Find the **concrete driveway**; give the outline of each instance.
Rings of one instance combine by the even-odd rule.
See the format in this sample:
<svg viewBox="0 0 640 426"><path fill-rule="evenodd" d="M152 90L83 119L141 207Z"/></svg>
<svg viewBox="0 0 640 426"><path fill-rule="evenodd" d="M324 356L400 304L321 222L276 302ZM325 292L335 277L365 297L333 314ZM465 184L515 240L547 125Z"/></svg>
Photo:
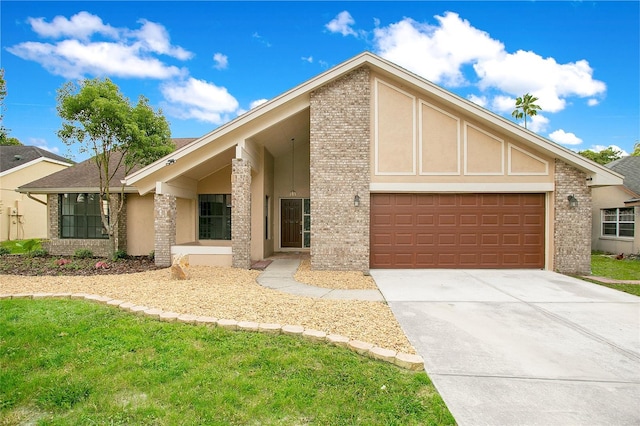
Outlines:
<svg viewBox="0 0 640 426"><path fill-rule="evenodd" d="M425 361L425 368L459 425L640 425L640 298L549 271L517 270L372 270L371 273L409 339Z"/></svg>

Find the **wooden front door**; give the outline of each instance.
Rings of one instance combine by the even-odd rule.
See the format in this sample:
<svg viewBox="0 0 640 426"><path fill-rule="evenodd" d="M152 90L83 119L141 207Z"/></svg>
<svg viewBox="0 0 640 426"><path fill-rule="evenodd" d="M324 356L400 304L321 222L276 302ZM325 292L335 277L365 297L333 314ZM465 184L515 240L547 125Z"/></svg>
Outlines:
<svg viewBox="0 0 640 426"><path fill-rule="evenodd" d="M281 248L302 248L302 199L283 199L281 202Z"/></svg>

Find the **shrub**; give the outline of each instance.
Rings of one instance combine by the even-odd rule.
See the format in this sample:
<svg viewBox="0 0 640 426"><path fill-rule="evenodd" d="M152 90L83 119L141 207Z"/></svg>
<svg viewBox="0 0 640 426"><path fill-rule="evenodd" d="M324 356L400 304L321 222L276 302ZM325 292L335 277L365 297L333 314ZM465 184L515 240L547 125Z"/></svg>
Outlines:
<svg viewBox="0 0 640 426"><path fill-rule="evenodd" d="M7 255L11 253L11 250L9 248L2 246L0 246L0 256L5 255Z"/></svg>
<svg viewBox="0 0 640 426"><path fill-rule="evenodd" d="M155 250L153 250L149 253L149 257L148 255L150 261L154 261L155 259Z"/></svg>
<svg viewBox="0 0 640 426"><path fill-rule="evenodd" d="M87 249L76 249L74 253L74 257L81 259L91 258L93 257L93 253L91 250Z"/></svg>
<svg viewBox="0 0 640 426"><path fill-rule="evenodd" d="M125 250L119 249L114 252L112 260L115 261L119 260L120 259L127 259L128 257L128 256Z"/></svg>
<svg viewBox="0 0 640 426"><path fill-rule="evenodd" d="M30 240L26 240L16 243L16 246L22 248L28 257L29 256L33 256L37 257L39 256L33 254L35 250L41 249L40 248L40 240L36 239L28 239Z"/></svg>
<svg viewBox="0 0 640 426"><path fill-rule="evenodd" d="M47 250L46 250L42 248L37 248L32 250L31 250L28 255L31 257L46 257L48 254Z"/></svg>

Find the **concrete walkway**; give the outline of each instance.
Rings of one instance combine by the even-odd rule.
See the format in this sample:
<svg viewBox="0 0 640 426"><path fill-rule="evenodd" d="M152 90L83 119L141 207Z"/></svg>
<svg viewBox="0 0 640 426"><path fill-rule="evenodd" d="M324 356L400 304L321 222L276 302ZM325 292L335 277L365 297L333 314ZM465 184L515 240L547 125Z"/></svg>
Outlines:
<svg viewBox="0 0 640 426"><path fill-rule="evenodd" d="M260 285L283 292L296 295L322 299L343 300L378 301L383 301L385 300L381 293L377 289L373 290L350 290L332 289L313 286L301 283L294 279L294 275L300 264L300 259L274 259L272 263L261 273L257 280Z"/></svg>

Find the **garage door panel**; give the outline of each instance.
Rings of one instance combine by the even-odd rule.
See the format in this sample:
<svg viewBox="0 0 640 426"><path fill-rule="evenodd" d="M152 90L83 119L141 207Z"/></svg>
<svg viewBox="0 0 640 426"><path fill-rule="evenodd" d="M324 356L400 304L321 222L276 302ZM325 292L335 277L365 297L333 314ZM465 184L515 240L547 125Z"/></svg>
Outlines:
<svg viewBox="0 0 640 426"><path fill-rule="evenodd" d="M372 194L371 209L371 267L394 268L544 268L544 248L545 194Z"/></svg>

